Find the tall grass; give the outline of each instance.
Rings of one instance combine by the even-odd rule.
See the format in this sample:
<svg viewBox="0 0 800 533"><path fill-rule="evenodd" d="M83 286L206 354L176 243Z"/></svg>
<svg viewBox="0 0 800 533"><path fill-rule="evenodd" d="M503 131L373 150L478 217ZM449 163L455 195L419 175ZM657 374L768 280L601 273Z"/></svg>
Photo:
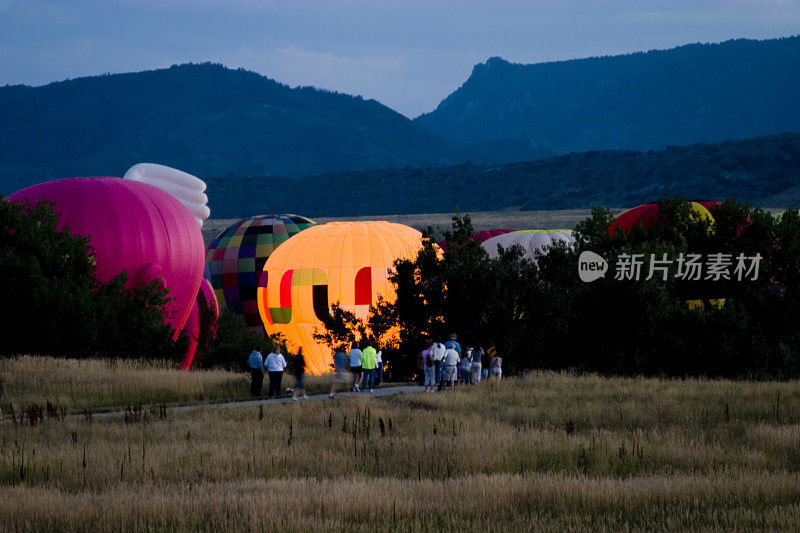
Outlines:
<svg viewBox="0 0 800 533"><path fill-rule="evenodd" d="M0 521L7 531L44 530L116 530L315 531L339 530L358 531L485 530L502 531L576 530L796 530L800 519L800 487L795 476L787 474L770 476L722 475L711 480L697 476L647 477L616 480L584 478L562 474L496 475L451 479L443 482L388 479L317 480L304 478L284 480L245 480L241 482L215 483L201 482L184 486L153 484L142 490L116 483L99 492L90 490L70 492L55 489L15 487L3 490L0 506Z"/></svg>
<svg viewBox="0 0 800 533"><path fill-rule="evenodd" d="M800 525L800 384L689 380L623 379L535 374L529 379L486 383L441 394L413 394L381 399L359 396L322 403L313 402L159 415L147 411L139 422L44 419L38 426L0 424L0 522L7 530L162 529L328 529L366 530L495 529L797 529Z"/></svg>
<svg viewBox="0 0 800 533"><path fill-rule="evenodd" d="M244 373L221 370L196 370L181 372L168 362L138 359L129 360L65 359L31 356L20 356L0 360L0 377L5 383L5 398L0 398L0 405L5 413L13 412L20 413L32 404L45 405L48 401L58 407L73 411L87 409L112 409L139 404L144 405L249 399L250 375ZM307 376L307 385L312 392L325 390L330 387L330 377ZM286 374L283 379L283 388L292 387L295 380Z"/></svg>

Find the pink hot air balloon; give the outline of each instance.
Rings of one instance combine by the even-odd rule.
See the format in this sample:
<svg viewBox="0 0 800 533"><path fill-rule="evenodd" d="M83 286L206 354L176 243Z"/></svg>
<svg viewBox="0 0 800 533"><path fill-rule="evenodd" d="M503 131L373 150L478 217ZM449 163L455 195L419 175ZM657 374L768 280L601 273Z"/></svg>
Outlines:
<svg viewBox="0 0 800 533"><path fill-rule="evenodd" d="M196 352L200 330L199 308L196 301L192 306L188 317L182 331L186 335L188 342L188 347L180 366L181 370L187 370L190 368Z"/></svg>
<svg viewBox="0 0 800 533"><path fill-rule="evenodd" d="M472 239L482 243L491 238L496 236L512 232L517 230L509 229L492 229L486 230L474 231L472 235ZM447 241L445 240L437 242L437 243L441 249L446 251L447 245Z"/></svg>
<svg viewBox="0 0 800 533"><path fill-rule="evenodd" d="M183 360L180 365L181 369L189 369L193 361L196 351L199 338L201 334L201 329L205 329L202 333L213 339L216 333L217 323L219 316L219 305L215 295L214 290L210 283L207 279L203 278L201 284L195 303L193 305L183 330L186 335L189 342L189 346ZM210 322L206 324L200 318L200 311L201 306L205 306L211 309L212 315Z"/></svg>
<svg viewBox="0 0 800 533"><path fill-rule="evenodd" d="M127 272L127 287L141 286L161 277L173 300L166 305L165 320L177 334L184 326L200 288L204 265L204 246L200 228L191 213L172 195L149 184L112 177L88 177L56 180L26 188L9 196L8 201L22 201L32 206L42 200L53 202L59 217L59 229L68 223L72 233L90 237L90 245L95 249L97 265L95 275L99 282L106 282L123 271Z"/></svg>
<svg viewBox="0 0 800 533"><path fill-rule="evenodd" d="M197 297L197 301L198 305L203 305L207 306L212 310L213 316L213 322L209 324L211 336L215 336L216 332L217 323L220 313L218 300L217 300L214 289L209 280L204 277L202 280L200 290Z"/></svg>

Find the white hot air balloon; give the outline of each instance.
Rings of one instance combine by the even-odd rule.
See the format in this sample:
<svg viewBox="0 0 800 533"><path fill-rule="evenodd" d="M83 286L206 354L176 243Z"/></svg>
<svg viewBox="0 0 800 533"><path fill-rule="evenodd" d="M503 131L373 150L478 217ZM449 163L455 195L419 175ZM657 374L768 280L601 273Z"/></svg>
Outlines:
<svg viewBox="0 0 800 533"><path fill-rule="evenodd" d="M150 184L161 189L177 198L191 213L201 227L203 226L203 221L210 217L210 210L207 205L208 198L205 193L206 183L197 177L182 171L162 165L150 163L139 163L128 169L123 178Z"/></svg>
<svg viewBox="0 0 800 533"><path fill-rule="evenodd" d="M480 244L487 252L490 258L498 258L498 244L505 249L511 248L513 246L520 246L524 251L523 256L533 261L536 261L535 251L546 253L547 249L554 244L558 242L564 242L570 245L574 243L575 239L572 234L572 230L562 229L554 230L530 230L516 231L495 236Z"/></svg>

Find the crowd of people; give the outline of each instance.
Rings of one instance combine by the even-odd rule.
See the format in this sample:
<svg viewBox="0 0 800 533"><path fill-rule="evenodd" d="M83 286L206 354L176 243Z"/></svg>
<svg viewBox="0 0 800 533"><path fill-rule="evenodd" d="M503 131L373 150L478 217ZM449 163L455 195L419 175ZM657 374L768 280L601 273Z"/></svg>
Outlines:
<svg viewBox="0 0 800 533"><path fill-rule="evenodd" d="M256 347L249 356L247 363L251 373L251 384L250 393L254 396L261 396L265 370L267 372L269 379L268 397L280 397L283 372L287 365L286 360L282 354L280 345L275 345L271 353L265 358L263 357L260 346Z"/></svg>
<svg viewBox="0 0 800 533"><path fill-rule="evenodd" d="M502 359L491 347L484 351L482 347L466 346L463 351L455 333L444 343L433 341L419 356L419 367L424 376L424 391L430 392L453 388L459 383L466 385L474 385L487 378L502 379ZM371 392L383 382L383 366L382 351L377 348L372 340L354 344L348 349L344 346L334 352L333 379L329 395L332 399L337 391ZM257 347L251 352L247 362L251 372L251 396L261 396L265 370L269 378L268 398L281 397L282 376L287 364L279 345L275 345L271 353L265 359L261 353L261 347ZM292 399L305 398L305 361L301 347L293 366L295 385L292 395Z"/></svg>
<svg viewBox="0 0 800 533"><path fill-rule="evenodd" d="M376 348L373 341L365 341L362 348L362 343L354 343L347 354L345 346L334 352L334 375L329 397L334 397L336 391L340 388L345 391L349 389L354 392L373 392L374 388L383 382L383 368L382 351ZM349 387L352 378L352 388Z"/></svg>
<svg viewBox="0 0 800 533"><path fill-rule="evenodd" d="M424 377L423 387L426 392L431 392L455 387L457 383L468 385L476 384L482 380L491 377L499 380L502 376L502 358L491 348L485 351L479 346L475 348L467 346L463 351L456 334L451 334L450 339L443 344L436 341L431 342L430 346L421 352L419 360L419 366L422 370Z"/></svg>

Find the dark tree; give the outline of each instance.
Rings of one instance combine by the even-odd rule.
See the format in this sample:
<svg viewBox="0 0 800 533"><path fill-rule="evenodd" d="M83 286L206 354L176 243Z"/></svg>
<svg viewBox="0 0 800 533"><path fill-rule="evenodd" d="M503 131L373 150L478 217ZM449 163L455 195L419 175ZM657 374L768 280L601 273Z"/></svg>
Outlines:
<svg viewBox="0 0 800 533"><path fill-rule="evenodd" d="M172 329L164 323L164 307L169 301L167 291L158 279L148 286L131 289L125 289L126 273L122 273L105 284L98 283L94 277L95 257L85 237L71 235L68 225L61 231L57 230L58 218L51 205L43 202L30 210L19 203L3 201L0 197L0 297L13 312L6 314L0 325L0 353L7 355L26 353L79 357L139 357L179 359L186 350L186 340L181 338L174 342Z"/></svg>
<svg viewBox="0 0 800 533"><path fill-rule="evenodd" d="M501 250L498 259L489 259L472 239L469 218L454 217L453 230L447 234L448 248L443 256L427 241L415 260L397 261L392 279L398 296L393 303L382 302L370 319L400 328L396 364L410 375L417 366L417 354L433 340L443 340L449 332L459 333L464 344L494 346L511 372L529 368L574 369L612 374L695 375L738 377L786 377L800 374L800 217L796 211L787 211L778 221L765 211L729 200L712 209L713 222L698 216L685 199L674 197L660 203L660 215L654 224L608 234L612 218L607 210L597 209L575 228L575 246L556 245L532 262L522 257L519 249ZM683 280L675 276L679 254L731 254L730 279ZM667 277L649 275L645 260L639 281L615 278L622 253L672 258ZM587 284L578 277L578 258L583 251L594 251L609 261L607 276ZM740 255L746 258L761 256L759 275L737 279L734 268Z"/></svg>

